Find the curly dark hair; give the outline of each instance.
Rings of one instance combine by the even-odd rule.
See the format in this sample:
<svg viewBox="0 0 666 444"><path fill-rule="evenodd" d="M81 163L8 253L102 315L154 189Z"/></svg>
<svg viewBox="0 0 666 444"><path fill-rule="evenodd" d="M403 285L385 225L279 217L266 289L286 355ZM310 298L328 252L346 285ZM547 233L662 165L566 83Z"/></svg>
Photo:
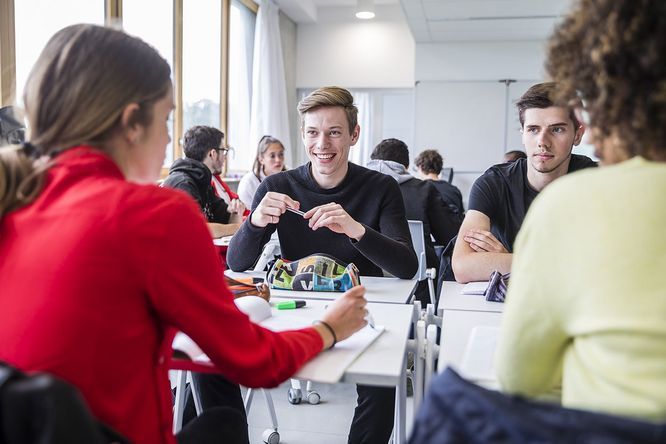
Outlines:
<svg viewBox="0 0 666 444"><path fill-rule="evenodd" d="M651 160L666 159L666 2L662 0L580 0L556 30L550 41L546 66L547 71L558 84L558 91L563 97L578 94L584 103L595 144L603 147L603 155L619 160L639 155Z"/></svg>
<svg viewBox="0 0 666 444"><path fill-rule="evenodd" d="M428 174L433 173L439 175L443 167L443 159L439 152L431 149L422 151L415 159L415 165L424 173Z"/></svg>
<svg viewBox="0 0 666 444"><path fill-rule="evenodd" d="M374 160L385 160L397 162L401 164L407 169L409 166L409 151L407 145L401 140L393 138L389 138L383 140L375 146L371 154L370 158Z"/></svg>

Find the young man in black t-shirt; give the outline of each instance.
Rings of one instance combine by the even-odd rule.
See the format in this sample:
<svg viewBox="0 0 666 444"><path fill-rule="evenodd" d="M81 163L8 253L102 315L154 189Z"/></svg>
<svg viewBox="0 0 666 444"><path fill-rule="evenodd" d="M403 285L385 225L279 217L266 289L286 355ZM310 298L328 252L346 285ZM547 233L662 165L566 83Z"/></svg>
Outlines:
<svg viewBox="0 0 666 444"><path fill-rule="evenodd" d="M522 138L528 158L491 167L475 181L470 194L468 210L458 235L452 258L452 266L457 282L483 281L488 279L494 269L507 274L511 267L513 243L531 203L542 189L557 178L580 169L597 166L589 157L571 154L573 147L579 144L584 132L584 127L576 118L571 108L557 104L553 101L556 85L552 83L543 83L532 86L517 103L522 130Z"/></svg>

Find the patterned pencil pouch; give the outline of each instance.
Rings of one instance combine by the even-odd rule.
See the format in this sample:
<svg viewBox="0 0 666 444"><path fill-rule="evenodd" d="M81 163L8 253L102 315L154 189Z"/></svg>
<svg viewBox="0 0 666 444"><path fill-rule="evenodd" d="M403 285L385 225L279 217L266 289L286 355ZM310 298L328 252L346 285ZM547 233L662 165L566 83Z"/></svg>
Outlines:
<svg viewBox="0 0 666 444"><path fill-rule="evenodd" d="M501 302L505 302L506 295L508 286L508 282L510 275L510 273L502 275L499 271L495 270L490 276L488 286L484 293L486 301Z"/></svg>
<svg viewBox="0 0 666 444"><path fill-rule="evenodd" d="M360 285L359 271L353 263L345 264L330 255L322 254L314 254L292 262L279 258L270 268L267 274L266 281L272 288L278 289L306 291L329 291L344 292L355 286Z"/></svg>

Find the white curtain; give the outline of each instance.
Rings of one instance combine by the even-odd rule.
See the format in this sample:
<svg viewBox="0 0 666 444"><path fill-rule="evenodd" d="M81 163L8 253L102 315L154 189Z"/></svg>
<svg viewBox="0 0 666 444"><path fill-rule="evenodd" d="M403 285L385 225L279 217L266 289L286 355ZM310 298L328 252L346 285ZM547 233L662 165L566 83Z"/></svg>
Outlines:
<svg viewBox="0 0 666 444"><path fill-rule="evenodd" d="M261 0L257 16L255 33L253 67L252 100L250 126L250 144L256 145L259 139L264 135L269 134L281 140L286 149L285 156L286 163L290 165L293 157L289 123L285 76L279 24L279 8L270 0Z"/></svg>
<svg viewBox="0 0 666 444"><path fill-rule="evenodd" d="M370 159L370 155L374 147L374 128L373 123L374 117L373 98L371 92L352 91L354 98L354 102L358 109L358 123L360 127L360 138L356 145L351 149L350 160L358 165L365 166Z"/></svg>

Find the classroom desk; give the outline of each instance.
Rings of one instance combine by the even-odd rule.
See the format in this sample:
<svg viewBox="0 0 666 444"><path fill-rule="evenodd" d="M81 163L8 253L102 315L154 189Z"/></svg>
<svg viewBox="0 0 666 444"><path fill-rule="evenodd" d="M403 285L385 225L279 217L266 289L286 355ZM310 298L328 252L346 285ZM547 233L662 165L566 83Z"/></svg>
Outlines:
<svg viewBox="0 0 666 444"><path fill-rule="evenodd" d="M402 279L390 277L379 277L361 276L361 284L366 287L366 298L368 302L379 303L406 304L418 282L416 280ZM320 300L334 300L342 293L336 292L324 292L287 290L271 289L271 297L283 297L291 299ZM266 273L254 271L236 272L227 269L224 274L231 278L254 277L265 278Z"/></svg>
<svg viewBox="0 0 666 444"><path fill-rule="evenodd" d="M341 382L390 387L396 387L395 429L394 433L398 443L406 443L406 356L408 335L411 327L414 307L412 305L394 304L370 303L367 308L373 316L376 324L384 326L385 330L344 372ZM282 313L292 316L301 316L313 320L321 317L325 309L326 300L308 300L307 304L308 310L286 310ZM197 365L188 361L180 362L173 360L171 369L197 370ZM174 425L178 424L177 409L174 410ZM210 365L202 369L210 373ZM319 357L315 357L311 362L316 364ZM274 310L274 315L280 315L280 311Z"/></svg>
<svg viewBox="0 0 666 444"><path fill-rule="evenodd" d="M501 321L504 303L486 301L483 295L470 295L461 293L464 284L445 281L442 287L437 312L442 318L442 328L438 366L438 371L441 372L449 365L455 368L461 375L486 385L492 386L495 380L480 380L476 376L481 373L494 375L494 369L475 369L471 372L462 365L466 353L482 352L491 354L494 350L494 343L488 341L490 335L497 332ZM493 356L481 356L467 361L480 362L484 365L492 365ZM476 339L477 343L470 343L470 338Z"/></svg>

